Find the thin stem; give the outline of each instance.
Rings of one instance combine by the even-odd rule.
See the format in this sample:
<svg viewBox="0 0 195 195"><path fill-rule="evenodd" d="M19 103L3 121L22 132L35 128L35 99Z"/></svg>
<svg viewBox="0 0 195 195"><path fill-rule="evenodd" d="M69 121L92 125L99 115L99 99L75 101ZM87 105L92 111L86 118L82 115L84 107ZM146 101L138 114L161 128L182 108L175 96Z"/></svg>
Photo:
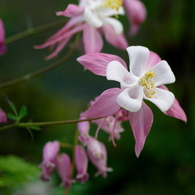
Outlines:
<svg viewBox="0 0 195 195"><path fill-rule="evenodd" d="M76 37L74 44L70 51L64 56L66 57L64 57L58 61L52 64L51 65L39 70L32 73L28 74L16 79L10 80L12 81L5 82L1 84L0 83L0 88L4 88L9 86L14 85L27 80L35 77L39 75L49 71L57 67L66 61L72 54L75 49L77 44L80 37L80 35L79 33Z"/></svg>
<svg viewBox="0 0 195 195"><path fill-rule="evenodd" d="M69 188L65 188L64 195L68 195L69 191Z"/></svg>
<svg viewBox="0 0 195 195"><path fill-rule="evenodd" d="M22 32L9 37L6 40L6 44L13 43L11 42L17 41L19 40L27 37L30 36L43 32L51 30L55 28L61 27L67 20L63 20L55 22L48 24L44 25L30 29L26 29L28 30Z"/></svg>
<svg viewBox="0 0 195 195"><path fill-rule="evenodd" d="M96 120L101 118L103 117L99 117L97 118L93 118L78 120L80 119L74 120L59 121L45 122L39 122L19 123L17 122L13 124L1 127L0 130L0 131L3 130L8 129L14 127L23 127L38 126L46 126L55 125L70 124L81 122L88 121Z"/></svg>
<svg viewBox="0 0 195 195"><path fill-rule="evenodd" d="M23 123L18 123L17 126L20 127L35 126L47 126L54 125L69 124L76 123L85 121L89 121L96 120L101 118L103 117L100 117L96 118L85 119L79 120L80 119L72 120L60 121L44 122L39 122Z"/></svg>
<svg viewBox="0 0 195 195"><path fill-rule="evenodd" d="M17 123L13 123L15 124L8 125L0 128L0 131L3 130L9 129L17 126Z"/></svg>

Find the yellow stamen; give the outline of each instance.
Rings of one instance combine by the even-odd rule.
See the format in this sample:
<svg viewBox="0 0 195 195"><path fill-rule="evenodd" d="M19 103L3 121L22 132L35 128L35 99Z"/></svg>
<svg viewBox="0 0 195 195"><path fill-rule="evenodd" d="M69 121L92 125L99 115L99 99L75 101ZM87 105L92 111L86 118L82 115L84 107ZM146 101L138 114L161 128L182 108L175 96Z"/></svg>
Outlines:
<svg viewBox="0 0 195 195"><path fill-rule="evenodd" d="M155 86L154 79L153 81L154 76L154 72L150 71L148 71L148 73L147 71L141 79L140 78L139 84L144 87L145 87L145 91L146 90L144 94L147 96L145 97L152 98L155 93L155 89L154 91Z"/></svg>
<svg viewBox="0 0 195 195"><path fill-rule="evenodd" d="M109 7L116 10L117 12L119 10L122 5L123 1L122 3L122 0L105 0L104 4L103 5L103 6L108 7Z"/></svg>

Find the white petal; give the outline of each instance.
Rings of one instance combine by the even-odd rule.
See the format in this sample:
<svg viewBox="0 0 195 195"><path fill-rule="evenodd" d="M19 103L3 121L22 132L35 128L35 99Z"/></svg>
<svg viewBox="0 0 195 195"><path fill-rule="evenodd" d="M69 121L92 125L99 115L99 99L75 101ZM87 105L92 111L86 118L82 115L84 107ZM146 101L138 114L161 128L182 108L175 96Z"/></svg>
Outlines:
<svg viewBox="0 0 195 195"><path fill-rule="evenodd" d="M171 83L175 82L175 77L170 67L166 61L160 61L157 65L153 66L151 70L155 73L154 76L155 87L156 86L158 86Z"/></svg>
<svg viewBox="0 0 195 195"><path fill-rule="evenodd" d="M121 92L117 98L117 101L120 106L125 109L131 112L137 112L141 107L143 99L143 89L144 88L140 87L135 86L134 88L129 88L125 89L122 93Z"/></svg>
<svg viewBox="0 0 195 195"><path fill-rule="evenodd" d="M84 13L84 15L83 15L86 22L90 25L96 28L98 28L102 26L103 24L103 22L97 17L95 15L88 7L86 7Z"/></svg>
<svg viewBox="0 0 195 195"><path fill-rule="evenodd" d="M120 82L121 86L121 88L127 87L135 82L136 80L133 76L133 75L129 73L121 63L117 61L113 61L109 63L106 70L106 76L108 80L112 80Z"/></svg>
<svg viewBox="0 0 195 195"><path fill-rule="evenodd" d="M108 24L112 26L113 27L116 34L117 35L121 34L123 31L123 27L122 23L114 18L107 17L103 17L105 18L102 18L102 20L104 24Z"/></svg>
<svg viewBox="0 0 195 195"><path fill-rule="evenodd" d="M144 97L146 99L152 102L153 103L163 112L167 111L172 105L174 101L175 97L174 98L174 94L169 91L158 88L156 88L155 91L154 98L150 98Z"/></svg>
<svg viewBox="0 0 195 195"><path fill-rule="evenodd" d="M131 46L127 48L127 50L130 60L130 72L134 74L134 75L139 77L143 75L146 71L147 64L149 56L149 52L148 48L141 46Z"/></svg>
<svg viewBox="0 0 195 195"><path fill-rule="evenodd" d="M101 6L102 8L102 9L98 11L100 11L100 15L105 17L112 16L121 15L125 15L125 12L123 7L121 6L118 11L114 9L107 7Z"/></svg>

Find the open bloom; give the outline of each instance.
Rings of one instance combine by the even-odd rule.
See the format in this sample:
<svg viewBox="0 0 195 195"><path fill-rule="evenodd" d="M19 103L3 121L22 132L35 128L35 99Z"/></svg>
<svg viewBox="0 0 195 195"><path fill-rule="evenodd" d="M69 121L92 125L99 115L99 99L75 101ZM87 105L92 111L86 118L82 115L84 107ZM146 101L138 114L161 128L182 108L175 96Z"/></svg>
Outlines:
<svg viewBox="0 0 195 195"><path fill-rule="evenodd" d="M143 147L147 136L151 128L153 121L153 115L151 109L144 103L144 99L148 100L155 104L160 110L166 114L180 119L186 121L186 117L185 114L172 93L166 89L163 85L175 82L175 77L170 67L166 61L162 61L158 55L150 51L146 47L138 46L133 46L126 48L130 58L129 72L125 63L120 57L117 61L117 57L109 54L89 54L79 57L78 61L88 69L97 74L102 76L106 76L108 80L118 81L120 84L120 88L112 88L105 91L98 97L93 105L86 111L80 115L88 118L99 117L105 117L113 115L119 111L121 107L129 112L129 119L136 143L135 144L135 152L138 157Z"/></svg>
<svg viewBox="0 0 195 195"><path fill-rule="evenodd" d="M35 46L36 49L41 49L49 46L53 50L55 51L45 58L50 59L57 55L63 48L71 38L75 34L83 30L83 37L84 49L86 53L100 52L103 46L103 40L101 36L102 32L104 34L107 41L112 45L116 47L121 49L125 49L128 45L123 33L123 27L120 21L112 16L124 15L125 13L122 4L122 0L80 0L78 6L73 4L69 4L67 8L63 11L57 12L57 16L62 16L71 17L68 23L60 30L46 41L43 45Z"/></svg>
<svg viewBox="0 0 195 195"><path fill-rule="evenodd" d="M4 25L2 19L0 19L0 55L4 55L6 53L7 49L7 47L5 45L5 32Z"/></svg>

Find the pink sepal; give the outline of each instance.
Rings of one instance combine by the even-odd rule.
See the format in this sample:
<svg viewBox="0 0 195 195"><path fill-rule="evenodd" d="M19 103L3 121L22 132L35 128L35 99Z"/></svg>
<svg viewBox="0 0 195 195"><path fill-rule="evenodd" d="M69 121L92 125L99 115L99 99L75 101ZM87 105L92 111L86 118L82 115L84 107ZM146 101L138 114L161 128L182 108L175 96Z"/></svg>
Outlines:
<svg viewBox="0 0 195 195"><path fill-rule="evenodd" d="M150 108L143 102L141 108L138 112L130 112L129 115L129 119L132 130L134 135L135 141L135 153L138 158L144 146L145 142L146 139L150 131L153 121L153 114Z"/></svg>
<svg viewBox="0 0 195 195"><path fill-rule="evenodd" d="M177 99L175 97L175 99L172 105L168 111L164 112L164 114L165 114L172 117L179 119L185 122L187 122L187 118L185 113L183 109L181 107ZM163 85L159 87L159 88L169 91L167 87Z"/></svg>
<svg viewBox="0 0 195 195"><path fill-rule="evenodd" d="M116 100L118 95L123 91L123 89L115 88L111 88L106 90L97 98L96 99L93 105L86 111L82 113L81 112L81 116L83 116L89 118L106 117L113 115L118 111L119 111L120 107Z"/></svg>
<svg viewBox="0 0 195 195"><path fill-rule="evenodd" d="M126 63L125 63L123 59L115 55L108 54L104 53L94 53L92 54L87 54L82 56L78 58L77 57L77 61L81 64L87 69L94 73L94 74L102 76L106 76L106 72L107 66L111 61L118 61L127 69Z"/></svg>
<svg viewBox="0 0 195 195"><path fill-rule="evenodd" d="M67 8L63 11L60 11L56 13L57 16L61 16L72 17L80 16L83 12L84 11L84 7L81 7L74 4L69 4Z"/></svg>
<svg viewBox="0 0 195 195"><path fill-rule="evenodd" d="M122 33L118 35L116 35L116 34L113 27L110 25L106 25L102 27L103 31L104 31L106 40L112 45L115 47L119 48L120 49L124 50L128 47L128 43L124 35L124 33Z"/></svg>
<svg viewBox="0 0 195 195"><path fill-rule="evenodd" d="M98 30L95 28L91 26L87 23L84 25L83 34L83 41L85 52L86 54L91 53L95 53L100 52L103 46L103 41L101 36Z"/></svg>
<svg viewBox="0 0 195 195"><path fill-rule="evenodd" d="M123 0L123 3L128 17L131 23L131 29L130 31L131 35L135 35L139 29L140 25L145 21L147 13L146 9L144 5L141 1L137 0Z"/></svg>

